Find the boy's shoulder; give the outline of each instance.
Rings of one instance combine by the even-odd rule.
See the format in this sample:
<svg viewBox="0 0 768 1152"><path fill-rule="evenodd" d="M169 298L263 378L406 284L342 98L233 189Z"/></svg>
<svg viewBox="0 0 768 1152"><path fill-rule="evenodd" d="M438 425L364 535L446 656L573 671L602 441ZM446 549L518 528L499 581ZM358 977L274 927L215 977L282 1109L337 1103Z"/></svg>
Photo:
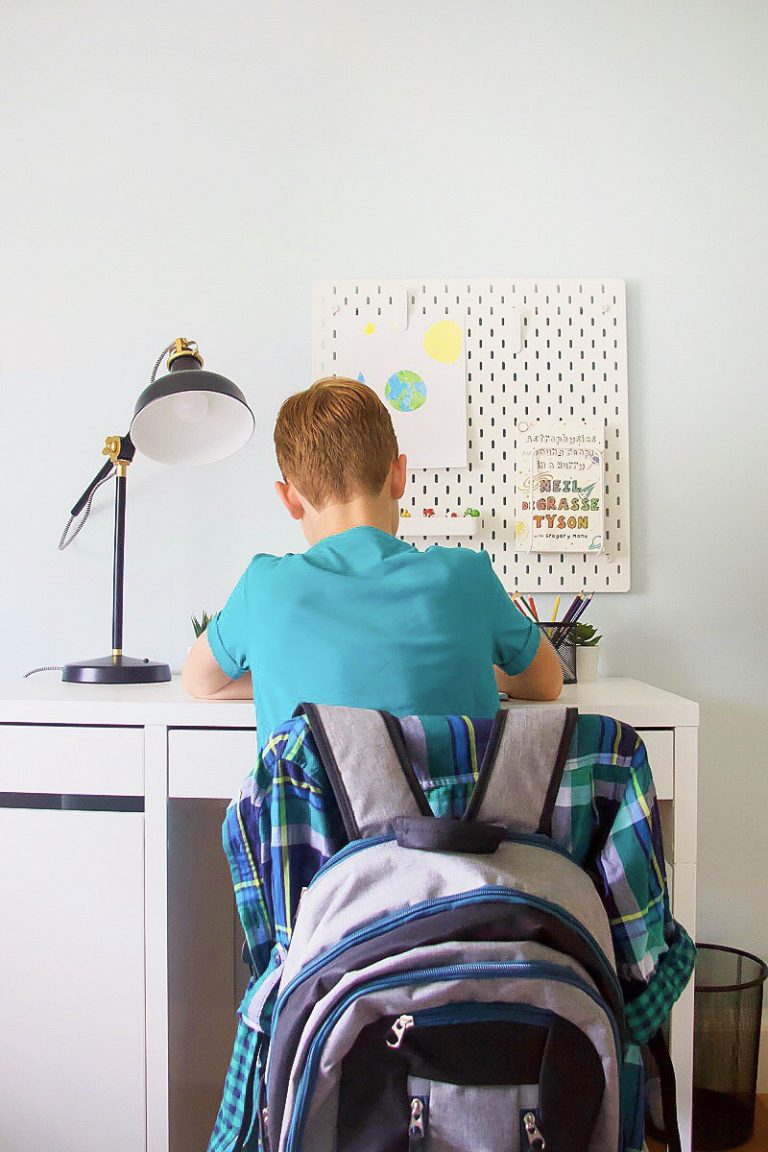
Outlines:
<svg viewBox="0 0 768 1152"><path fill-rule="evenodd" d="M476 550L472 548L434 545L422 550L408 544L401 553L406 560L406 570L412 563L415 570L422 570L422 566L429 571L459 578L482 579L493 572L489 555L485 550ZM289 552L282 555L266 553L257 553L253 555L244 575L247 582L251 587L271 585L275 580L282 582L293 575L300 579L304 572L319 567L325 567L325 561L318 562L318 557L311 548L308 553L297 553Z"/></svg>
<svg viewBox="0 0 768 1152"><path fill-rule="evenodd" d="M437 557L451 563L471 565L485 565L490 564L490 557L484 549L476 549L471 547L459 546L433 545L426 549L422 554Z"/></svg>
<svg viewBox="0 0 768 1152"><path fill-rule="evenodd" d="M483 571L492 570L489 554L483 549L476 549L467 547L434 545L417 554L429 559L433 563L442 565L448 569L459 571L468 572L476 576Z"/></svg>
<svg viewBox="0 0 768 1152"><path fill-rule="evenodd" d="M301 554L288 553L281 555L266 553L256 553L251 558L245 570L243 578L251 586L282 572L294 561L301 559Z"/></svg>

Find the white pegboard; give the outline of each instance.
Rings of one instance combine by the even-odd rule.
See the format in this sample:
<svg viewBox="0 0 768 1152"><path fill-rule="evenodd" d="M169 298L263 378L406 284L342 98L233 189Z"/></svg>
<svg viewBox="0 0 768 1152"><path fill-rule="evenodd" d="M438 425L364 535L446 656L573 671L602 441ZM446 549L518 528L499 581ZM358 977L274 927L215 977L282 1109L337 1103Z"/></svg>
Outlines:
<svg viewBox="0 0 768 1152"><path fill-rule="evenodd" d="M535 592L628 591L630 586L629 517L629 468L625 284L619 279L556 280L499 280L379 281L371 280L326 282L315 285L313 307L313 373L317 377L336 373L334 318L340 308L353 306L386 314L403 283L407 286L409 313L437 321L447 315L465 317L467 383L468 467L411 471L403 504L416 514L432 506L436 516L477 506L482 512L482 523L472 540L422 536L423 543L441 542L487 550L505 587ZM533 554L515 551L515 420L564 417L598 417L606 425L604 551L599 554ZM513 308L522 316L522 348L511 354L505 336L505 321Z"/></svg>

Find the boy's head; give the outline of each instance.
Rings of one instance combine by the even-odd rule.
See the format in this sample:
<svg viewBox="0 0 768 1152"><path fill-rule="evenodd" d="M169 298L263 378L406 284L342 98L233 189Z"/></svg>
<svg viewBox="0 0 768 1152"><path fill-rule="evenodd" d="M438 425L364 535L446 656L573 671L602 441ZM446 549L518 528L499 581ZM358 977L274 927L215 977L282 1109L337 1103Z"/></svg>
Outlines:
<svg viewBox="0 0 768 1152"><path fill-rule="evenodd" d="M288 398L279 411L274 433L277 460L283 476L283 484L278 483L278 491L294 517L300 519L298 503L304 512L320 513L335 506L382 501L396 502L402 494L405 478L405 458L398 455L398 446L389 412L375 393L363 383L343 377L329 377L317 381L311 387Z"/></svg>

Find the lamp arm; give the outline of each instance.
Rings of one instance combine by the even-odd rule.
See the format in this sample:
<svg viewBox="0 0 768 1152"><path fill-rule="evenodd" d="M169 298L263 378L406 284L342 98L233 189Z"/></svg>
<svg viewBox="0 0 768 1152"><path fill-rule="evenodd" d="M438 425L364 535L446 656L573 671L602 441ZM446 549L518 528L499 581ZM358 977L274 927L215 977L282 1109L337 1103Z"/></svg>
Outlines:
<svg viewBox="0 0 768 1152"><path fill-rule="evenodd" d="M91 495L102 482L109 477L116 465L118 459L131 462L135 454L135 448L128 433L121 437L108 437L107 442L107 447L103 450L104 454L109 454L110 458L103 466L88 486L71 510L70 515L75 518L82 511ZM110 451L115 441L117 444L117 451Z"/></svg>
<svg viewBox="0 0 768 1152"><path fill-rule="evenodd" d="M94 478L72 509L58 545L60 551L65 550L75 539L85 525L90 513L92 500L98 488L108 481L114 473L124 476L126 468L135 455L135 448L129 435L121 437L108 437L103 452L110 457ZM70 529L77 516L84 511L84 515L70 536Z"/></svg>

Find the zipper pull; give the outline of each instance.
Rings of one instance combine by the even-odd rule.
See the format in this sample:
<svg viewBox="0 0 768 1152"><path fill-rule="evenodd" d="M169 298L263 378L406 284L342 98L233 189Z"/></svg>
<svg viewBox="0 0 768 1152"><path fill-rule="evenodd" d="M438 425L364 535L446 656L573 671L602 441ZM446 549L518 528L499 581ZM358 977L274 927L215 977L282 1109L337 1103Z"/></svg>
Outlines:
<svg viewBox="0 0 768 1152"><path fill-rule="evenodd" d="M422 1142L425 1137L424 1108L424 1104L422 1099L418 1097L414 1097L411 1101L409 1127L408 1131L409 1139L409 1149L415 1146L417 1141Z"/></svg>
<svg viewBox="0 0 768 1152"><path fill-rule="evenodd" d="M261 1126L262 1143L264 1148L264 1152L270 1152L270 1147L268 1131L268 1108L264 1107L261 1111L261 1115L262 1127Z"/></svg>
<svg viewBox="0 0 768 1152"><path fill-rule="evenodd" d="M393 1039L387 1038L386 1042L388 1047L392 1049L398 1049L402 1043L406 1031L414 1027L414 1018L410 1015L402 1015L395 1021L390 1030L394 1037Z"/></svg>
<svg viewBox="0 0 768 1152"><path fill-rule="evenodd" d="M526 1111L523 1116L523 1122L528 1142L528 1146L531 1152L544 1152L546 1147L546 1143L537 1125L537 1118L535 1113L531 1111Z"/></svg>

